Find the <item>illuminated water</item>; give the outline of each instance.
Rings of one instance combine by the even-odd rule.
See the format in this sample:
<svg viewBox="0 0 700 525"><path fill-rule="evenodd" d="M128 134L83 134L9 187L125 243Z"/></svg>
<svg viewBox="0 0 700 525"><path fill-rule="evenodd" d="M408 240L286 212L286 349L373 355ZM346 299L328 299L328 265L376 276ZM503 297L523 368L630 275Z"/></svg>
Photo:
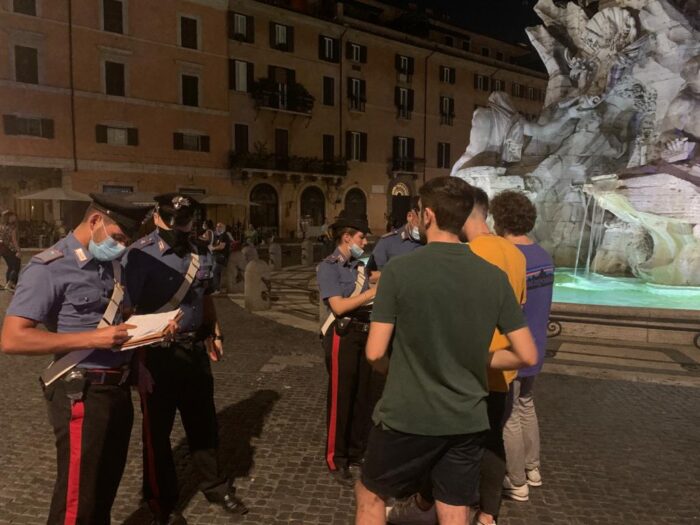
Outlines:
<svg viewBox="0 0 700 525"><path fill-rule="evenodd" d="M610 277L592 273L585 277L580 272L575 277L573 269L557 269L555 277L554 302L616 306L679 309L700 310L700 287L681 287L650 284L635 278L617 277Z"/></svg>

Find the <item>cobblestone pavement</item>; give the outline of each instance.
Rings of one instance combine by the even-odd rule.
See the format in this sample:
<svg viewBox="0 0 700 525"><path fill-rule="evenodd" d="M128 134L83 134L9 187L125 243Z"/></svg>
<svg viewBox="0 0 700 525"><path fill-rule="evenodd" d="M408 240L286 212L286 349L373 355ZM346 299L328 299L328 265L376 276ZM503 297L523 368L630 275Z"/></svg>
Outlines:
<svg viewBox="0 0 700 525"><path fill-rule="evenodd" d="M537 404L543 439L543 488L533 489L530 503L505 502L499 524L575 523L672 524L700 523L700 462L697 449L700 442L700 388L622 380L609 376L587 377L545 373L537 381ZM252 509L241 523L265 525L286 524L349 524L352 519L353 505L352 492L331 482L323 466L325 373L318 339L313 333L280 324L245 312L229 299L217 299L229 348L224 362L214 366L221 433L221 459L226 472L237 479L240 495ZM55 470L53 439L36 379L44 359L0 355L0 476L0 524L44 524ZM178 422L173 438L183 493L181 502L190 524L225 524L233 521L195 492L196 476L189 463L186 445ZM128 464L114 509L114 523L147 524L146 512L140 508L140 418L137 411ZM8 296L0 293L0 308L3 312ZM557 367L575 367L570 361L562 360Z"/></svg>

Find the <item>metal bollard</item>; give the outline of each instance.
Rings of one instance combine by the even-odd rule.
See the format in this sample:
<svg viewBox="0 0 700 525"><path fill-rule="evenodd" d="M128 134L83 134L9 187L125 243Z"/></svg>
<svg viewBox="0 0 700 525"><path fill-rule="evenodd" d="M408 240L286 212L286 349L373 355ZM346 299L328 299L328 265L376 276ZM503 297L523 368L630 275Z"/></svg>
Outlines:
<svg viewBox="0 0 700 525"><path fill-rule="evenodd" d="M261 311L270 309L271 293L271 272L270 267L266 262L256 259L249 262L245 269L244 285L245 308L249 311Z"/></svg>
<svg viewBox="0 0 700 525"><path fill-rule="evenodd" d="M269 263L272 269L277 270L282 270L282 248L280 244L272 242L269 246Z"/></svg>
<svg viewBox="0 0 700 525"><path fill-rule="evenodd" d="M306 266L312 266L314 263L314 249L313 242L309 239L305 239L301 244L301 265Z"/></svg>

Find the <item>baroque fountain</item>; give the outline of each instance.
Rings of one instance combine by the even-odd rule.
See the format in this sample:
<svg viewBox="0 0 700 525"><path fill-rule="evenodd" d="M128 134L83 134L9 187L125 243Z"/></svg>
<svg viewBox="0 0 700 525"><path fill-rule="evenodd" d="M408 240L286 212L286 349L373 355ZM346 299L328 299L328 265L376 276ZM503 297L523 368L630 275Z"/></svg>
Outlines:
<svg viewBox="0 0 700 525"><path fill-rule="evenodd" d="M492 92L488 106L474 111L469 146L452 168L452 174L484 189L491 195L505 189L520 189L528 193L537 205L539 217L534 236L553 256L558 267L572 267L571 273L558 275L561 286L580 286L584 277L590 288L626 289L632 281L655 290L656 299L635 306L662 306L669 296L669 307L700 310L700 109L700 18L695 0L614 0L563 2L540 0L535 9L544 24L526 31L550 74L545 105L537 121L527 121L515 108L507 93Z"/></svg>

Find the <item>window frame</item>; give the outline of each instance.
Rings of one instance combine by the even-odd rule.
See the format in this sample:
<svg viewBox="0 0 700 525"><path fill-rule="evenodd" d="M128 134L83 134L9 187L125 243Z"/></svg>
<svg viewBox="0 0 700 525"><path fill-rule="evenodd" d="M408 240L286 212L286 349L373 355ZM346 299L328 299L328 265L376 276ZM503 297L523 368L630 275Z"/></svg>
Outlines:
<svg viewBox="0 0 700 525"><path fill-rule="evenodd" d="M99 16L100 22L100 30L106 32L116 34L129 35L128 26L128 0L100 0L99 6L100 8L100 12ZM121 32L114 31L106 29L105 22L105 1L116 1L120 2L122 7L121 12Z"/></svg>
<svg viewBox="0 0 700 525"><path fill-rule="evenodd" d="M11 41L12 53L12 66L13 80L18 83L34 85L39 85L42 83L41 52L42 50L40 45L21 40L23 41ZM34 50L36 54L36 69L35 74L36 78L35 82L19 79L18 71L17 48L21 48Z"/></svg>
<svg viewBox="0 0 700 525"><path fill-rule="evenodd" d="M179 48L195 51L202 51L202 30L201 32L202 24L201 17L197 15L193 15L188 13L177 13L177 44ZM196 33L195 37L196 43L195 42L196 47L191 47L183 45L182 20L185 18L195 21L195 29Z"/></svg>
<svg viewBox="0 0 700 525"><path fill-rule="evenodd" d="M352 42L350 43L352 54L352 59L351 57L352 62L357 63L362 63L362 50L361 45Z"/></svg>
<svg viewBox="0 0 700 525"><path fill-rule="evenodd" d="M101 57L102 73L102 92L106 95L110 96L127 97L128 95L128 69L126 61L127 60L116 58L112 56ZM107 64L108 62L116 64L121 64L123 67L123 95L107 93L108 82L107 81Z"/></svg>
<svg viewBox="0 0 700 525"><path fill-rule="evenodd" d="M180 71L179 74L180 80L179 85L180 105L191 107L201 107L202 95L201 97L202 91L201 73L189 70L184 71ZM184 78L185 76L192 77L197 79L197 97L196 104L186 104L184 98L185 100Z"/></svg>
<svg viewBox="0 0 700 525"><path fill-rule="evenodd" d="M33 13L29 13L21 11L16 9L15 2L20 0L8 0L9 4L11 1L11 8L7 10L15 14L19 14L27 16L39 17L41 16L40 9L39 0L33 0Z"/></svg>
<svg viewBox="0 0 700 525"><path fill-rule="evenodd" d="M277 49L288 46L288 26L280 23L274 22L275 32L275 36L274 41ZM280 38L281 34L280 29L283 29L284 41L281 41Z"/></svg>
<svg viewBox="0 0 700 525"><path fill-rule="evenodd" d="M244 39L247 38L248 24L248 17L240 13L233 12L234 23L233 34L235 36L242 36ZM243 32L237 31L236 27L240 25L238 22L241 18L243 22Z"/></svg>
<svg viewBox="0 0 700 525"><path fill-rule="evenodd" d="M3 131L6 136L29 138L42 138L50 140L55 138L55 122L53 118L46 118L39 115L26 115L9 113L2 115L3 125ZM39 134L22 132L18 128L18 124L17 120L26 121L22 124L28 124L29 121L38 121L39 129L38 128ZM17 132L11 132L7 129L9 122L7 122L13 118L13 124L12 124Z"/></svg>

